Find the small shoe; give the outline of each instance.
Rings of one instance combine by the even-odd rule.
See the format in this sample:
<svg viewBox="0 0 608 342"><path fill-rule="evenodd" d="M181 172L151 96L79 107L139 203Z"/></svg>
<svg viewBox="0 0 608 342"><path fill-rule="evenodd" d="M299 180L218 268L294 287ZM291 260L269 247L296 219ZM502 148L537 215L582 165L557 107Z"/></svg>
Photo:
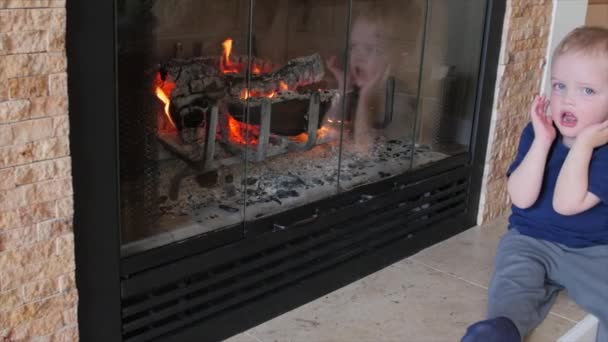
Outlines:
<svg viewBox="0 0 608 342"><path fill-rule="evenodd" d="M468 327L465 335L460 342L521 342L521 338L517 328L511 320L505 317L499 317L477 322Z"/></svg>

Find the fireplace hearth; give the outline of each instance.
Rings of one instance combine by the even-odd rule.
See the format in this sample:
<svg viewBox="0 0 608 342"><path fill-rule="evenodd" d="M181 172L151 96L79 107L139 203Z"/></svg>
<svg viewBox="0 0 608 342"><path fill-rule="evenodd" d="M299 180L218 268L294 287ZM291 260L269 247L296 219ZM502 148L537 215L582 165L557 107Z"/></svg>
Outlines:
<svg viewBox="0 0 608 342"><path fill-rule="evenodd" d="M218 341L313 299L470 227L475 222L489 119L497 65L504 1L356 0L237 0L215 1L187 0L117 0L86 4L67 2L70 109L71 114L77 268L80 337L88 341Z"/></svg>

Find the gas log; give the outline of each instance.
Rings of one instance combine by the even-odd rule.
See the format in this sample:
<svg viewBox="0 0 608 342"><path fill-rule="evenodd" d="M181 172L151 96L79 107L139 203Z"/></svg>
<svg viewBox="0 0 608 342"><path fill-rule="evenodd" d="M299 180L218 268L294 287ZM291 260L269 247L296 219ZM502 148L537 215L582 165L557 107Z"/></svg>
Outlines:
<svg viewBox="0 0 608 342"><path fill-rule="evenodd" d="M234 98L241 98L265 96L268 97L280 90L295 90L300 86L308 85L314 83L320 82L324 76L324 68L323 63L319 54L314 54L310 56L296 58L289 61L286 65L275 71L270 73L252 76L248 87L247 83L246 75L228 75L229 85L229 95Z"/></svg>
<svg viewBox="0 0 608 342"><path fill-rule="evenodd" d="M244 100L249 99L251 107L258 98L270 98L273 103L284 101L303 100L307 101L312 93L311 86L315 89L325 88L325 84L319 83L323 78L325 73L323 63L319 54L312 55L293 59L275 71L252 75L248 83L244 67L234 68L247 65L248 57L236 57L231 60L232 71L220 64L226 62L220 57L202 57L190 59L174 59L162 66L159 72L161 82L165 85L170 84L170 115L185 144L193 143L200 139L200 128L205 127L212 106L223 100L233 110L237 104L244 104ZM294 129L278 129L277 133L301 133L303 128L302 120L305 119L307 104L286 106L294 116ZM257 58L253 58L251 64L254 70L264 72L273 69L270 62ZM244 122L244 114L242 109L235 112L235 118ZM331 99L330 92L326 92L323 96L324 103ZM305 110L295 114L294 110L299 112L300 108ZM291 120L286 117L281 121Z"/></svg>

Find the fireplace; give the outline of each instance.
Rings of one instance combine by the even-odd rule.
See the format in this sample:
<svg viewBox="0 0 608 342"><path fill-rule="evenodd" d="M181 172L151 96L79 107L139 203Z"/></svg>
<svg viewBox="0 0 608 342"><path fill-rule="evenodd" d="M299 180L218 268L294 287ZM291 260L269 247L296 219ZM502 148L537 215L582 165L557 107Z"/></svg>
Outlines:
<svg viewBox="0 0 608 342"><path fill-rule="evenodd" d="M149 341L219 340L337 288L475 224L504 7L502 1L358 0L240 0L220 1L180 0L118 0L85 5L68 2L68 38L70 106L74 163L75 225L81 337L94 340Z"/></svg>

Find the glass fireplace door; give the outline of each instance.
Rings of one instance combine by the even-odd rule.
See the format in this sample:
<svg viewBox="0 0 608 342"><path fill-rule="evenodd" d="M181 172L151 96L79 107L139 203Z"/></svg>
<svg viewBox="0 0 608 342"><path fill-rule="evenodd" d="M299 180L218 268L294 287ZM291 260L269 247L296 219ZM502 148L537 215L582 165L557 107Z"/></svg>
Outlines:
<svg viewBox="0 0 608 342"><path fill-rule="evenodd" d="M343 82L338 82L330 66L344 64L350 4L348 0L320 1L285 0L256 0L252 2L251 73L249 88L234 92L229 102L239 102L248 105L250 128L255 137L249 141L249 157L246 163L246 220L251 221L329 197L338 193L338 169L340 158L343 108L342 104Z"/></svg>
<svg viewBox="0 0 608 342"><path fill-rule="evenodd" d="M122 251L131 254L226 228L243 229L250 222L396 176L455 155L469 153L477 92L486 1L406 0L117 0L118 48L117 58Z"/></svg>

